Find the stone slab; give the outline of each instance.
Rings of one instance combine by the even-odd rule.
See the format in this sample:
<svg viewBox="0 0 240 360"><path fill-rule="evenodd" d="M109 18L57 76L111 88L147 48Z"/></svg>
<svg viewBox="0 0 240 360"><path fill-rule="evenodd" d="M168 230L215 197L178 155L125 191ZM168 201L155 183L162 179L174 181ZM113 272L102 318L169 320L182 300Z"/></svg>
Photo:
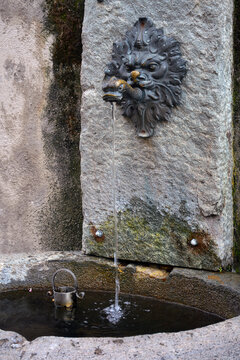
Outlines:
<svg viewBox="0 0 240 360"><path fill-rule="evenodd" d="M86 0L82 39L83 43L83 54L81 82L83 92L82 96L81 169L81 180L83 195L83 248L86 254L92 254L112 258L114 253L114 240L112 162L113 134L111 124L111 105L102 100L102 83L105 65L111 60L111 51L113 42L122 39L126 32L139 17L149 17L155 24L157 28L163 27L167 36L173 37L180 42L183 56L187 61L188 71L183 87L182 105L174 109L169 122L159 123L152 138L142 139L136 136L133 124L122 116L120 107L116 110L115 159L117 176L116 187L116 208L118 215L118 226L119 236L118 257L122 259L215 270L232 263L233 230L231 181L232 177L232 133L231 92L232 52L232 20L233 0L221 2L209 0L188 2L188 0L158 1L144 0L137 2L111 0L101 3L91 0ZM103 230L105 237L103 243L93 236L97 228ZM199 245L195 248L190 246L191 238L197 238Z"/></svg>

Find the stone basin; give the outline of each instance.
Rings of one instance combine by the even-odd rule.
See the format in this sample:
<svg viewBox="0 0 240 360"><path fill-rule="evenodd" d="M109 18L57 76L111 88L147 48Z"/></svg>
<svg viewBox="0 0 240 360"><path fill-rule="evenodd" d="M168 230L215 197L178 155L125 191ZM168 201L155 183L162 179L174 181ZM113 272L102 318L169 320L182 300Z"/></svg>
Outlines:
<svg viewBox="0 0 240 360"><path fill-rule="evenodd" d="M165 300L196 307L202 310L215 313L228 319L220 323L193 330L174 333L162 333L121 338L80 338L40 337L30 342L17 333L0 330L0 360L17 359L21 360L66 359L139 359L153 359L168 360L179 359L183 360L214 359L239 360L240 344L240 294L240 275L232 273L219 273L188 269L141 265L129 263L122 263L119 267L121 286L122 292L156 297ZM8 256L2 256L0 264L1 271L0 284L0 290L5 291L10 289L37 288L51 288L51 276L59 268L66 267L73 271L77 277L80 288L88 289L113 290L115 269L112 261L93 257L85 256L80 252L49 252L38 254L19 254Z"/></svg>

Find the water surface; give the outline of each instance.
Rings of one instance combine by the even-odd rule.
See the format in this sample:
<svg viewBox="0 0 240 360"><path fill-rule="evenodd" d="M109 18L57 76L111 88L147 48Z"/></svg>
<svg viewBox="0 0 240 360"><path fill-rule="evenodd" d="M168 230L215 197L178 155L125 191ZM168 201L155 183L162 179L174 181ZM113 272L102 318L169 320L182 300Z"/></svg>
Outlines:
<svg viewBox="0 0 240 360"><path fill-rule="evenodd" d="M223 321L224 319L216 315L205 312L189 307L172 303L163 302L153 298L121 294L119 301L123 313L118 322L112 322L108 320L108 316L104 310L115 303L115 293L96 291L86 291L85 296L83 300L78 300L77 307L71 311L60 308L55 308L54 303L47 295L47 291L33 289L32 292L27 291L12 291L0 294L0 328L4 330L15 331L21 334L29 340L32 340L40 336L88 337L118 337L157 333L158 332L175 332L192 329Z"/></svg>

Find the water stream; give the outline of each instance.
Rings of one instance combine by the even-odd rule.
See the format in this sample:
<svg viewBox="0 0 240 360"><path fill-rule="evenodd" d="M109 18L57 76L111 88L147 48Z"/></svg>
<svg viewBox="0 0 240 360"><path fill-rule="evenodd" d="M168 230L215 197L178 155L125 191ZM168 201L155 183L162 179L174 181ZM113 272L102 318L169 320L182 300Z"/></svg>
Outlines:
<svg viewBox="0 0 240 360"><path fill-rule="evenodd" d="M116 208L116 187L117 183L116 170L115 156L116 152L115 135L116 135L115 126L116 121L115 112L115 107L116 107L115 103L112 103L112 128L113 132L112 161L112 171L113 175L112 179L113 199L113 203L114 225L114 246L115 250L114 254L115 276L115 311L120 311L119 302L120 284L119 280L118 271L118 220Z"/></svg>
<svg viewBox="0 0 240 360"><path fill-rule="evenodd" d="M118 268L118 220L116 206L117 183L116 168L116 163L115 159L116 155L116 143L115 139L116 135L115 126L116 121L115 112L115 107L116 107L115 103L112 103L112 131L113 135L112 154L112 181L113 201L113 205L114 227L114 255L115 277L115 299L114 304L104 310L108 316L108 320L113 323L117 323L121 319L123 312L119 304L120 283L119 279Z"/></svg>

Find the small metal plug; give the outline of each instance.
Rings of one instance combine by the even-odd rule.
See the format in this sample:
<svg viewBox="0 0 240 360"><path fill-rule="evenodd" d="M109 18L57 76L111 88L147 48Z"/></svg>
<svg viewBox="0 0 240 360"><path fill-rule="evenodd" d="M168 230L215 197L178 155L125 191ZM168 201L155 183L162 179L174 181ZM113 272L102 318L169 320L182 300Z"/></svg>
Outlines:
<svg viewBox="0 0 240 360"><path fill-rule="evenodd" d="M98 229L97 231L96 229L95 236L96 236L100 238L103 237L104 234L102 230Z"/></svg>
<svg viewBox="0 0 240 360"><path fill-rule="evenodd" d="M194 238L193 239L192 238L190 242L191 246L195 246L194 247L198 245L198 240Z"/></svg>
<svg viewBox="0 0 240 360"><path fill-rule="evenodd" d="M104 241L105 237L104 233L101 229L97 229L93 224L90 229L91 233L92 234L96 241L96 242L101 243Z"/></svg>

